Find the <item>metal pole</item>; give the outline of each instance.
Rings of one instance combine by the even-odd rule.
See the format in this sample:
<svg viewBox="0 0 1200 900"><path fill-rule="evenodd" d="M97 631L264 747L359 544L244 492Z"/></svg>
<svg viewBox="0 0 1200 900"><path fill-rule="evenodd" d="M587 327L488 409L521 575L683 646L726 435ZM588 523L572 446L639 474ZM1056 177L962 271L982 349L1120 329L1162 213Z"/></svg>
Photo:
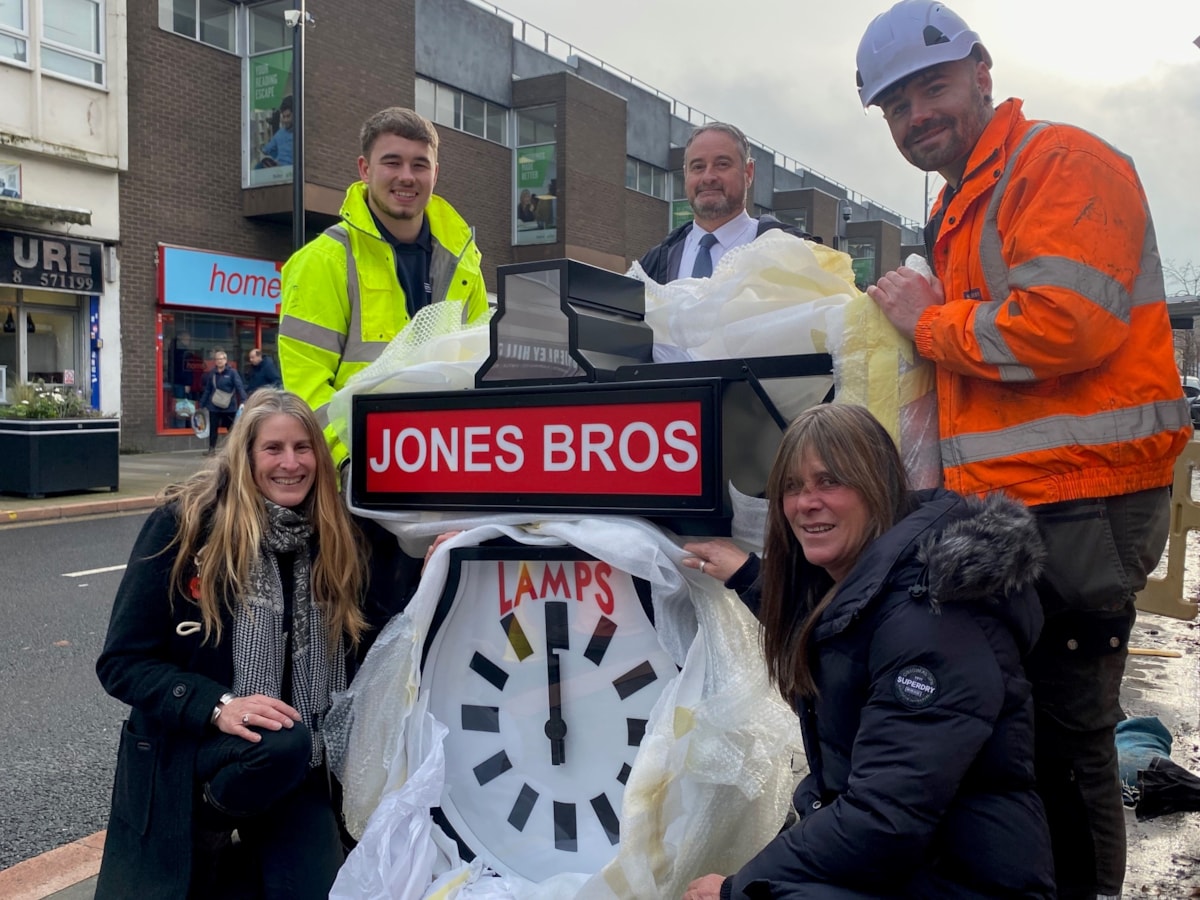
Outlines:
<svg viewBox="0 0 1200 900"><path fill-rule="evenodd" d="M293 197L293 250L299 250L306 242L304 195L304 37L306 19L305 0L295 0L295 8L299 13L299 19L293 27L293 51L292 70L293 92L293 171L292 175Z"/></svg>
<svg viewBox="0 0 1200 900"><path fill-rule="evenodd" d="M927 170L924 175L924 202L923 206L924 210L924 220L926 224L929 219L930 206L929 195L929 174Z"/></svg>

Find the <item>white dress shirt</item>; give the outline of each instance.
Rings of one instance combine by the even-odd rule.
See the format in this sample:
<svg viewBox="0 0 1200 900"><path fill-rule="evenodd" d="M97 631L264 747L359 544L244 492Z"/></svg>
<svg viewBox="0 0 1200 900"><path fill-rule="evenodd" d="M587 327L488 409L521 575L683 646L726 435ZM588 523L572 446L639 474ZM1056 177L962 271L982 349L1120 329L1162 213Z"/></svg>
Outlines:
<svg viewBox="0 0 1200 900"><path fill-rule="evenodd" d="M731 249L754 240L757 232L757 220L753 218L743 209L741 213L712 232L717 239L710 251L714 269L721 258ZM706 232L696 223L685 238L677 279L691 277L701 238Z"/></svg>

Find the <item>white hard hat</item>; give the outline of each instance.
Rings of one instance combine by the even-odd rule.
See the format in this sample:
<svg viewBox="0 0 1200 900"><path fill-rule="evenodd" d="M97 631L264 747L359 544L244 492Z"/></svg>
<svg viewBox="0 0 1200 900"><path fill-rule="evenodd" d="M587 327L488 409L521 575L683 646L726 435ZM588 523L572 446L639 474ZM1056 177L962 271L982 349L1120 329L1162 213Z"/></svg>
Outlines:
<svg viewBox="0 0 1200 900"><path fill-rule="evenodd" d="M979 47L983 61L990 69L992 60L977 33L969 29L964 20L943 4L934 0L900 0L892 8L876 17L868 26L857 51L857 81L860 97L864 107L870 106L882 92L902 79L930 66L967 58L975 46Z"/></svg>

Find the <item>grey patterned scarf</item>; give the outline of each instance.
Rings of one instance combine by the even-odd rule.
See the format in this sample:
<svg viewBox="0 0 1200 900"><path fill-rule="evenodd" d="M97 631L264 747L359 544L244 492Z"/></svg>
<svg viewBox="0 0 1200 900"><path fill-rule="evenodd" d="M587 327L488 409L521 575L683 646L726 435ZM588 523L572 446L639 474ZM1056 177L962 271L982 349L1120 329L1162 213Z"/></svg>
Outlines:
<svg viewBox="0 0 1200 900"><path fill-rule="evenodd" d="M343 639L340 635L332 660L328 653L327 627L322 611L312 599L310 545L312 526L304 515L266 500L269 524L263 538L260 555L251 572L249 589L235 615L233 624L234 694L241 697L258 693L281 699L287 641L286 630L291 627L291 702L313 734L311 767L320 765L324 755L321 727L332 693L346 689L346 678ZM278 557L278 553L293 553L293 598L291 623L284 623L285 606Z"/></svg>

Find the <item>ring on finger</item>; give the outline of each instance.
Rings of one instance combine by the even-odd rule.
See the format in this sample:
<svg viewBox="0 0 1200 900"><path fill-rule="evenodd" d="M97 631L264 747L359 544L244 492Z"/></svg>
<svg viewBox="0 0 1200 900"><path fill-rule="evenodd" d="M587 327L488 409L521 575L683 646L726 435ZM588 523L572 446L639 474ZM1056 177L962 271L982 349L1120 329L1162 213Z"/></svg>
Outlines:
<svg viewBox="0 0 1200 900"><path fill-rule="evenodd" d="M249 714L247 713L242 716L242 722L243 726L248 725Z"/></svg>
<svg viewBox="0 0 1200 900"><path fill-rule="evenodd" d="M699 565L699 569L700 573L704 574L706 563L707 565L707 560L701 560Z"/></svg>

